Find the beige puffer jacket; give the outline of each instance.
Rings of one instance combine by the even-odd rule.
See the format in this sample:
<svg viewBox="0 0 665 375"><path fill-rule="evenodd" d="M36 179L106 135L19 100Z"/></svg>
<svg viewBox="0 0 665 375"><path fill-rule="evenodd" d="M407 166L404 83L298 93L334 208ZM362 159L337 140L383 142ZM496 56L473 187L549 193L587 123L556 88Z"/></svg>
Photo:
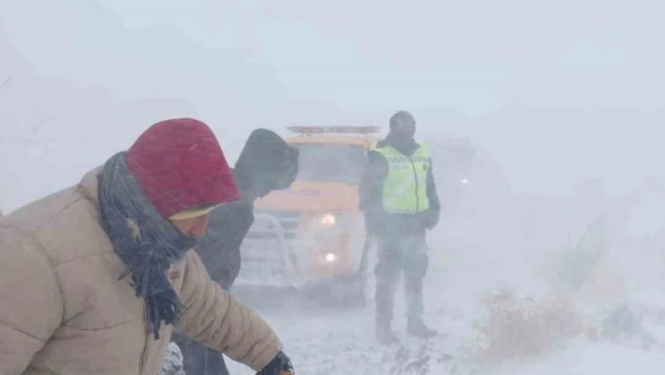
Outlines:
<svg viewBox="0 0 665 375"><path fill-rule="evenodd" d="M0 375L53 375L157 375L170 340L172 327L163 325L159 340L154 340L146 325L144 299L136 297L129 283L130 278L118 279L124 270L124 263L115 255L112 245L98 222L97 170L87 174L80 184L49 196L0 219ZM240 305L208 277L205 268L194 251L189 251L184 260L169 270L169 277L185 308L175 329L259 371L281 350L281 344L269 326L251 310Z"/></svg>

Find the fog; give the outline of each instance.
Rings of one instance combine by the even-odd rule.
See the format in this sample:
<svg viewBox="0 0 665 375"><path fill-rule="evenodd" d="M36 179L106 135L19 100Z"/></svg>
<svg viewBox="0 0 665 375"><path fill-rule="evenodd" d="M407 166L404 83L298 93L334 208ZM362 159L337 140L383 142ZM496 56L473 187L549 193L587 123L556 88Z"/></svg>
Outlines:
<svg viewBox="0 0 665 375"><path fill-rule="evenodd" d="M466 319L484 314L483 297L505 286L521 297L534 295L607 309L588 316L601 321L623 305L648 317L665 308L662 249L665 244L665 174L662 169L665 110L665 54L660 46L665 6L661 1L478 1L471 3L444 1L341 1L321 3L308 1L142 1L114 0L0 1L0 209L5 213L77 182L85 172L103 163L113 153L128 148L136 137L152 123L168 118L192 116L212 126L229 160L234 163L249 132L261 126L283 133L288 125L378 125L387 129L389 116L402 108L414 114L418 128L417 139L428 143L449 134L470 139L482 152L484 165L465 200L448 213L428 240L434 252L427 284L431 296L428 319L450 335L443 345L421 349L432 358L445 351L462 358L460 346L477 333ZM357 312L284 315L266 312L306 374L324 374L367 363L367 374L401 361L390 352L372 353L372 332L341 326L340 320L372 327L372 310ZM654 373L665 364L663 323L654 318L649 333L655 342L647 350L608 340L593 344L578 341L547 351L533 363L491 370L528 373L594 373L609 370ZM564 256L598 214L607 219L604 251L598 289L613 291L595 299L594 285L569 295L552 274L572 268ZM637 356L651 366L641 371L629 364ZM336 332L353 331L347 338L337 338L328 326L334 320ZM440 373L442 367L429 367L419 373ZM605 356L612 356L614 365L607 366ZM522 354L500 354L511 360ZM305 345L305 338L321 341Z"/></svg>

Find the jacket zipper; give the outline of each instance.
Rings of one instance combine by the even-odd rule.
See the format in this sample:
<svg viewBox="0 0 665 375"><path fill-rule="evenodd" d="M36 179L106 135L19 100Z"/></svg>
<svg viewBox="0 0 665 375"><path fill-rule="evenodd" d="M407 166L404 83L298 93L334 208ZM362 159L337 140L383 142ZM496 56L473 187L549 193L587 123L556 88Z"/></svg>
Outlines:
<svg viewBox="0 0 665 375"><path fill-rule="evenodd" d="M417 178L417 173L415 165L412 159L410 159L414 174L415 185L416 189L415 188L416 204L416 211L418 212L420 211L419 206L420 208L419 199L419 182Z"/></svg>
<svg viewBox="0 0 665 375"><path fill-rule="evenodd" d="M148 322L147 317L148 312L147 311L147 303L144 302L144 324L146 324L146 329L145 340L143 348L140 359L140 363L139 372L141 375L143 374L146 360L148 344L150 332L147 323Z"/></svg>

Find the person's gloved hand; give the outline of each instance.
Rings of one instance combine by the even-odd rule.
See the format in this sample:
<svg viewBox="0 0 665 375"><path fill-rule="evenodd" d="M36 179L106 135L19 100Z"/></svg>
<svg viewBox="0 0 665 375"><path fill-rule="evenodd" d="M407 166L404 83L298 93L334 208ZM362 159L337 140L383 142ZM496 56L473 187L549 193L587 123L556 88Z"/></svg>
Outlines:
<svg viewBox="0 0 665 375"><path fill-rule="evenodd" d="M281 351L280 351L271 362L267 365L259 372L255 375L295 375L295 371L290 359Z"/></svg>

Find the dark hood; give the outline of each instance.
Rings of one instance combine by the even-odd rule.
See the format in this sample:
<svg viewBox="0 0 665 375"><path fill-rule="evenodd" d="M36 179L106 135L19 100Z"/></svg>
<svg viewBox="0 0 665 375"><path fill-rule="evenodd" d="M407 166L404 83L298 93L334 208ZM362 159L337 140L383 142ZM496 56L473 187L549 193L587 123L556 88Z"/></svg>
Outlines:
<svg viewBox="0 0 665 375"><path fill-rule="evenodd" d="M235 165L234 176L242 194L251 200L265 195L274 190L287 189L294 181L298 170L298 150L288 144L275 132L265 129L257 129L251 133Z"/></svg>

